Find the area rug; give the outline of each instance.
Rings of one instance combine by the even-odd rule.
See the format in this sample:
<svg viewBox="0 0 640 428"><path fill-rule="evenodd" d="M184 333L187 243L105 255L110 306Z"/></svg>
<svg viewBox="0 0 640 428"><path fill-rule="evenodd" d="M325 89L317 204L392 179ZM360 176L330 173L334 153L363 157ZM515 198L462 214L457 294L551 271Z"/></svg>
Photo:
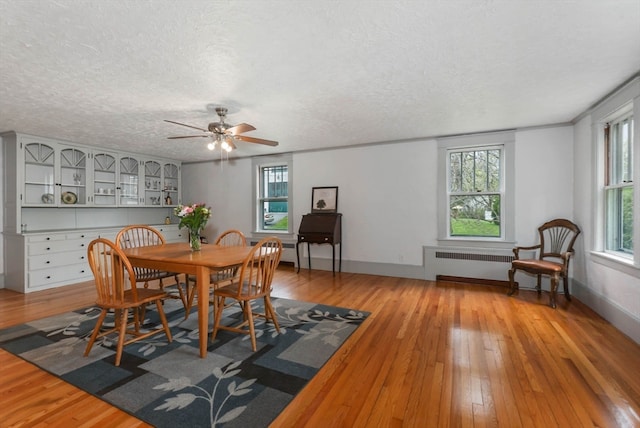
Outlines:
<svg viewBox="0 0 640 428"><path fill-rule="evenodd" d="M120 367L114 366L116 335L97 340L88 357L83 357L85 346L99 313L98 308L92 307L0 330L0 347L22 358L152 425L159 427L267 427L368 316L366 312L274 297L273 304L282 330L279 335L271 323L257 322L258 350L254 353L248 336L221 331L214 342L209 342L207 358L199 358L197 319L195 310L186 321L180 301L166 300L165 307L174 342L168 343L163 333L146 340L125 346ZM149 309L146 314L145 327L152 328L158 324L157 311ZM224 315L230 318L240 318L240 313L226 310Z"/></svg>

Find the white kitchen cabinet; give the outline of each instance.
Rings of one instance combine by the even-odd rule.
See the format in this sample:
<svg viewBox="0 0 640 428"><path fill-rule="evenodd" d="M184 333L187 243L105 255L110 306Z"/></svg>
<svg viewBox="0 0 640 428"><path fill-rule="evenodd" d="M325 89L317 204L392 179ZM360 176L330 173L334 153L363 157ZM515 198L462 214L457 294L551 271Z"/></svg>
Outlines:
<svg viewBox="0 0 640 428"><path fill-rule="evenodd" d="M46 141L35 138L25 137L21 145L23 182L22 206L51 206L86 205L89 201L86 184L88 170L87 165L88 151L82 148L64 145L53 141Z"/></svg>
<svg viewBox="0 0 640 428"><path fill-rule="evenodd" d="M91 240L102 237L114 241L117 234L122 228L95 228L95 229L35 232L12 236L10 240L12 247L11 264L6 267L6 287L19 292L26 293L87 281L93 280L93 275L90 269L87 258L87 249ZM179 230L177 224L152 226L159 230L165 238L166 242L186 242L186 236L184 230Z"/></svg>
<svg viewBox="0 0 640 428"><path fill-rule="evenodd" d="M92 201L94 206L117 206L117 174L118 154L107 152L95 152L92 154L93 166L93 199Z"/></svg>
<svg viewBox="0 0 640 428"><path fill-rule="evenodd" d="M143 199L146 206L157 206L174 207L180 203L180 164L172 161L145 160L144 165L144 195Z"/></svg>
<svg viewBox="0 0 640 428"><path fill-rule="evenodd" d="M1 133L4 166L3 170L5 182L4 197L4 221L6 233L21 233L26 228L21 220L23 208L53 208L66 210L101 207L106 208L129 208L142 207L161 208L174 207L181 202L181 163L170 159L152 158L132 153L103 151L97 148L46 138L11 132ZM170 213L165 212L162 218ZM28 226L33 227L33 222Z"/></svg>

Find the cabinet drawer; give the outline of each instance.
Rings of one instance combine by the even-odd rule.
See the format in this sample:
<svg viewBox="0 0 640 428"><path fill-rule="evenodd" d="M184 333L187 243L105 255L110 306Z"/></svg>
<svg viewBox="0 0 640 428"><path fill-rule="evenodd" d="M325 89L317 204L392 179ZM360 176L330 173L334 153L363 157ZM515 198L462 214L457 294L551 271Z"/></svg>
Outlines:
<svg viewBox="0 0 640 428"><path fill-rule="evenodd" d="M32 271L39 269L50 268L53 266L64 266L87 262L87 254L86 250L77 250L79 251L45 254L32 256L28 258L28 269Z"/></svg>
<svg viewBox="0 0 640 428"><path fill-rule="evenodd" d="M66 239L66 235L64 234L51 234L49 235L39 235L29 236L27 239L27 243L49 242L54 241L62 241Z"/></svg>
<svg viewBox="0 0 640 428"><path fill-rule="evenodd" d="M165 239L166 243L179 242L186 242L188 232L186 228L181 230L174 227L172 228L157 228L162 234Z"/></svg>
<svg viewBox="0 0 640 428"><path fill-rule="evenodd" d="M48 254L78 250L83 250L86 252L90 240L86 239L79 239L75 240L56 241L29 243L27 253L29 256L43 254Z"/></svg>
<svg viewBox="0 0 640 428"><path fill-rule="evenodd" d="M61 282L68 281L78 281L78 282L92 278L93 276L87 263L57 267L49 269L40 269L42 270L29 271L29 288L35 288L50 285Z"/></svg>

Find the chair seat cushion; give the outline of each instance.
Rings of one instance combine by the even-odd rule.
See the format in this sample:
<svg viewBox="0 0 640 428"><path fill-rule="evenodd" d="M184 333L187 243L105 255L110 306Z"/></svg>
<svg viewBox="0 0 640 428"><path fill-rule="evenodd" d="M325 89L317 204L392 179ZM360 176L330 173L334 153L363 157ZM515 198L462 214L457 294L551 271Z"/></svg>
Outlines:
<svg viewBox="0 0 640 428"><path fill-rule="evenodd" d="M551 274L563 271L563 264L545 260L533 259L524 259L522 260L512 260L512 267L518 269L519 269L531 272L535 272L546 273Z"/></svg>

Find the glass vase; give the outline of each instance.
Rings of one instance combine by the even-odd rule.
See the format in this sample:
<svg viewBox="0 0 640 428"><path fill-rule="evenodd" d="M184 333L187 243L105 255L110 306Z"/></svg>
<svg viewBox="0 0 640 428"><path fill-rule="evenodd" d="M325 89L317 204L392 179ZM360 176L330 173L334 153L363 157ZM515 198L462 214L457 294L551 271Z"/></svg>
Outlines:
<svg viewBox="0 0 640 428"><path fill-rule="evenodd" d="M191 251L200 251L201 249L200 229L189 229L189 236L190 240L189 240Z"/></svg>

